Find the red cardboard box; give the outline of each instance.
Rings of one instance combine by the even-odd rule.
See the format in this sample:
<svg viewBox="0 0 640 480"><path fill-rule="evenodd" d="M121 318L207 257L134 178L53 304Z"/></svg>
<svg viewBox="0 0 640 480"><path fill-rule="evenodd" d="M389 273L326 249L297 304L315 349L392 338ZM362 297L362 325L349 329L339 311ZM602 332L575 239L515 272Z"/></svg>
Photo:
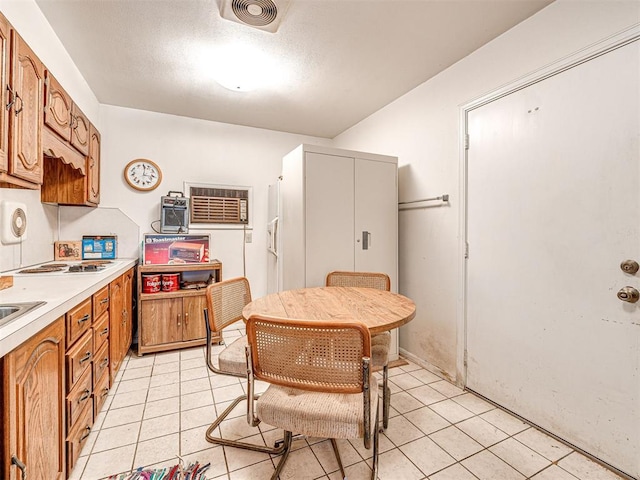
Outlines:
<svg viewBox="0 0 640 480"><path fill-rule="evenodd" d="M145 234L143 242L143 264L174 264L197 263L209 263L210 241L210 235L180 234Z"/></svg>

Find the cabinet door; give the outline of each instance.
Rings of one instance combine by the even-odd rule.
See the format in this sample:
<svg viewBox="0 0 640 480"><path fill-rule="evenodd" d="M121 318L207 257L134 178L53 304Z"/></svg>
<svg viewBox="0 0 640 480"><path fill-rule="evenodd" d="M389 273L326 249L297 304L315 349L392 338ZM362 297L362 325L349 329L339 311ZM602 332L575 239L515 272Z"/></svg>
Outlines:
<svg viewBox="0 0 640 480"><path fill-rule="evenodd" d="M70 97L51 73L47 70L45 72L44 123L66 141L70 140L72 102Z"/></svg>
<svg viewBox="0 0 640 480"><path fill-rule="evenodd" d="M89 155L87 158L87 202L98 205L100 201L100 167L101 155L100 157L101 139L100 134L95 127L91 123L90 128L90 136Z"/></svg>
<svg viewBox="0 0 640 480"><path fill-rule="evenodd" d="M397 165L393 163L355 159L355 271L385 272L390 277L392 291L397 292L398 285L397 278L398 213L397 190ZM367 236L367 244L365 245L363 236Z"/></svg>
<svg viewBox="0 0 640 480"><path fill-rule="evenodd" d="M5 464L2 468L0 477L10 480L18 480L22 477L19 469L10 463L13 455L27 466L28 478L43 480L59 480L65 478L65 443L64 336L64 319L60 318L28 341L4 357L3 374L5 389L4 425L7 429L7 441L4 445Z"/></svg>
<svg viewBox="0 0 640 480"><path fill-rule="evenodd" d="M71 144L86 157L89 153L90 133L90 124L87 118L79 108L74 104L72 105L71 120Z"/></svg>
<svg viewBox="0 0 640 480"><path fill-rule="evenodd" d="M147 346L173 343L182 341L182 298L166 298L168 299L147 300L141 301L141 326L139 334L141 338L142 345Z"/></svg>
<svg viewBox="0 0 640 480"><path fill-rule="evenodd" d="M10 26L6 18L0 13L0 89L3 106L6 105L7 95L9 83L9 79L10 33ZM8 172L9 163L8 150L9 135L8 134L8 111L4 108L0 108L0 172Z"/></svg>
<svg viewBox="0 0 640 480"><path fill-rule="evenodd" d="M42 184L43 168L43 156L41 140L43 112L44 106L43 98L44 66L25 42L16 32L12 29L13 60L11 82L14 93L13 106L9 113L11 138L10 161L10 174L36 184Z"/></svg>
<svg viewBox="0 0 640 480"><path fill-rule="evenodd" d="M354 158L306 152L305 157L305 227L306 231L305 242L306 250L305 254L306 284L297 288L324 286L327 273L333 270L354 270Z"/></svg>
<svg viewBox="0 0 640 480"><path fill-rule="evenodd" d="M123 319L120 352L121 360L126 356L131 345L132 337L132 330L133 316L132 312L133 288L133 269L131 269L122 276L123 282L123 299L122 303L123 313Z"/></svg>
<svg viewBox="0 0 640 480"><path fill-rule="evenodd" d="M120 354L124 340L122 336L124 285L123 287L123 277L121 276L110 283L110 306L109 310L110 322L109 348L110 358L110 370L111 382L112 385L122 360Z"/></svg>
<svg viewBox="0 0 640 480"><path fill-rule="evenodd" d="M206 334L203 311L206 306L206 298L203 294L198 296L183 297L183 314L184 318L183 325L182 340L187 341L201 339L205 338Z"/></svg>

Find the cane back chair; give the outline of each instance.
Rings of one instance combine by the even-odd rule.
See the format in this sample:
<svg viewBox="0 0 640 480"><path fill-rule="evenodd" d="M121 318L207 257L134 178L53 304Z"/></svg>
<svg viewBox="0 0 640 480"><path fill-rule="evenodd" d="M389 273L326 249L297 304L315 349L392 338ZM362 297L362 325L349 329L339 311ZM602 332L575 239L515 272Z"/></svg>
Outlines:
<svg viewBox="0 0 640 480"><path fill-rule="evenodd" d="M389 354L391 337L390 332L385 332L371 335L372 350L372 367L373 371L382 369L383 373L383 427L385 430L388 426L391 393L388 385L388 358ZM390 279L388 275L383 273L367 272L333 271L328 274L326 278L326 286L340 286L374 288L380 290L390 291Z"/></svg>
<svg viewBox="0 0 640 480"><path fill-rule="evenodd" d="M336 438L363 438L365 448L373 448L372 480L377 477L378 457L378 403L377 380L370 370L370 333L365 325L355 321L351 323L284 319L255 315L247 321L247 334L248 396L254 400L248 403L247 421L254 426L261 422L284 430L284 452L271 479L276 480L282 471L291 448L293 433L330 439L342 476L346 478L337 445ZM253 395L255 379L269 382L269 387L258 399Z"/></svg>
<svg viewBox="0 0 640 480"><path fill-rule="evenodd" d="M206 308L204 312L206 335L206 359L207 367L216 374L228 375L246 378L247 374L246 352L245 348L247 344L246 336L242 335L224 348L218 355L218 365L214 365L212 347L212 331L220 332L228 326L243 319L241 310L252 300L249 281L244 277L238 277L209 285L206 290ZM247 395L241 395L236 398L215 420L206 431L206 440L211 443L236 447L268 453L277 454L283 451L283 447L272 448L214 436L213 433L228 416L237 405L247 399Z"/></svg>

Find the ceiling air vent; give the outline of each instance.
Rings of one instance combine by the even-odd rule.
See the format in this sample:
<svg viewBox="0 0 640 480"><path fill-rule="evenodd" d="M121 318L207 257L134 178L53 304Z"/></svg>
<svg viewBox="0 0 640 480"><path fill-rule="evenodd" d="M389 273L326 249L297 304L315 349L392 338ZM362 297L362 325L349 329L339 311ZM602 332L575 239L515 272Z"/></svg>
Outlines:
<svg viewBox="0 0 640 480"><path fill-rule="evenodd" d="M225 19L239 23L262 30L274 33L276 32L290 2L290 0L219 0L221 15Z"/></svg>

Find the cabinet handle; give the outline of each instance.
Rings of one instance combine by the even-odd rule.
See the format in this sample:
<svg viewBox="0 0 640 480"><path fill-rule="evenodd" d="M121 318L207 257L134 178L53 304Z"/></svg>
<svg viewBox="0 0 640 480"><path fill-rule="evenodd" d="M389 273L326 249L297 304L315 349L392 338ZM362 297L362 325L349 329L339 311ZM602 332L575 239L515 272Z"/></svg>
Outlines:
<svg viewBox="0 0 640 480"><path fill-rule="evenodd" d="M24 106L22 98L16 93L15 95L16 101L19 100L20 100L20 107L15 110L15 114L16 116L22 112Z"/></svg>
<svg viewBox="0 0 640 480"><path fill-rule="evenodd" d="M107 297L103 299L100 302L100 304L105 304L109 302L109 297Z"/></svg>
<svg viewBox="0 0 640 480"><path fill-rule="evenodd" d="M104 336L108 334L109 330L108 327L106 327L100 332L100 336Z"/></svg>
<svg viewBox="0 0 640 480"><path fill-rule="evenodd" d="M89 389L85 389L83 394L78 400L78 404L79 404L84 401L90 397L91 392Z"/></svg>
<svg viewBox="0 0 640 480"><path fill-rule="evenodd" d="M81 437L80 438L79 440L80 444L82 442L90 435L91 431L91 427L87 425L84 430L87 432Z"/></svg>
<svg viewBox="0 0 640 480"><path fill-rule="evenodd" d="M85 322L89 320L90 316L89 314L85 314L84 316L79 319L78 320L78 324L80 324Z"/></svg>
<svg viewBox="0 0 640 480"><path fill-rule="evenodd" d="M177 316L178 323L176 324L179 326L181 326L181 315L180 312Z"/></svg>
<svg viewBox="0 0 640 480"><path fill-rule="evenodd" d="M26 480L27 476L26 465L22 462L16 457L12 455L11 459L11 463L12 465L16 465L21 471L21 478L22 480Z"/></svg>
<svg viewBox="0 0 640 480"><path fill-rule="evenodd" d="M106 386L105 388L103 388L101 395L101 397L104 397L108 395L109 390Z"/></svg>
<svg viewBox="0 0 640 480"><path fill-rule="evenodd" d="M76 118L75 116L71 115L70 116L70 121L69 125L70 129L76 129L78 124L74 125Z"/></svg>
<svg viewBox="0 0 640 480"><path fill-rule="evenodd" d="M108 365L109 361L108 357L105 357L101 363L100 366L102 368L106 367Z"/></svg>
<svg viewBox="0 0 640 480"><path fill-rule="evenodd" d="M185 326L188 326L189 317L189 313L187 311L185 314L185 318L184 320Z"/></svg>
<svg viewBox="0 0 640 480"><path fill-rule="evenodd" d="M92 353L90 352L86 352L85 356L80 359L79 362L80 365L87 361L91 359Z"/></svg>
<svg viewBox="0 0 640 480"><path fill-rule="evenodd" d="M8 97L8 101L6 105L6 109L7 111L11 110L11 109L15 102L15 93L8 84L7 86Z"/></svg>

